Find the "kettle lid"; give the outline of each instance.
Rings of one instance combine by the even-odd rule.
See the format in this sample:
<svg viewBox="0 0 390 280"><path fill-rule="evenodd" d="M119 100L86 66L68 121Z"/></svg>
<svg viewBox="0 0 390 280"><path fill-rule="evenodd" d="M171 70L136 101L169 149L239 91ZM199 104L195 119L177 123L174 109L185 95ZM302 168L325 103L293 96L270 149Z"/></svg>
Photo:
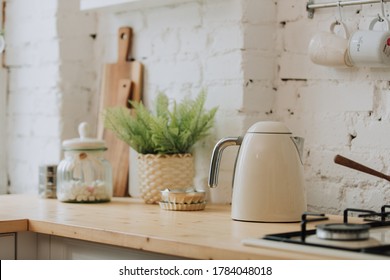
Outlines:
<svg viewBox="0 0 390 280"><path fill-rule="evenodd" d="M291 134L291 132L284 123L275 121L262 121L254 124L249 128L247 132L250 133L266 133L285 134Z"/></svg>

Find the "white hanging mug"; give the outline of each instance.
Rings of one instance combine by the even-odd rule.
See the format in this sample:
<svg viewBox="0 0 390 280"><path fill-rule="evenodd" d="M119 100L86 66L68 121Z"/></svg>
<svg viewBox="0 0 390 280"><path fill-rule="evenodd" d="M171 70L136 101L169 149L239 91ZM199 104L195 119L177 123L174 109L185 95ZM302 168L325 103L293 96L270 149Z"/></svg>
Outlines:
<svg viewBox="0 0 390 280"><path fill-rule="evenodd" d="M353 33L349 41L348 51L348 55L351 62L354 66L369 67L390 67L390 24L389 20L380 18L379 17L372 20L369 26L369 30L359 30ZM386 30L374 30L374 27L377 22L384 23Z"/></svg>
<svg viewBox="0 0 390 280"><path fill-rule="evenodd" d="M330 32L320 32L314 35L311 40L309 44L308 50L309 56L312 62L316 64L333 67L342 67L351 66L347 53L348 41L349 34L346 25L342 22L333 22L330 27ZM344 32L344 36L340 36L335 33L335 26L341 26Z"/></svg>
<svg viewBox="0 0 390 280"><path fill-rule="evenodd" d="M0 53L2 53L4 51L5 47L5 41L3 36L1 34L0 36Z"/></svg>

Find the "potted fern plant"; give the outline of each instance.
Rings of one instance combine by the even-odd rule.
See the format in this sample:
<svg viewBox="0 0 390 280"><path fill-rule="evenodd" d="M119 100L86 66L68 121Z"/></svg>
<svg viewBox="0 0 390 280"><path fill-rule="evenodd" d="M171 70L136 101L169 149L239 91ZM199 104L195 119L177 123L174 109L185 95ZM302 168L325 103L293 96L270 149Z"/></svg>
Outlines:
<svg viewBox="0 0 390 280"><path fill-rule="evenodd" d="M140 194L146 203L158 203L160 199L160 191L167 188L172 189L185 189L193 186L194 173L194 160L191 151L195 143L207 136L210 129L213 125L217 108L215 107L208 111L204 109L206 95L203 90L196 99L185 98L180 104L174 101L171 107L167 96L163 93L159 93L156 99L154 112L149 110L141 103L131 102L134 111L130 113L128 109L121 107L107 108L104 113L104 126L108 129L112 130L117 137L126 143L138 153L138 177Z"/></svg>

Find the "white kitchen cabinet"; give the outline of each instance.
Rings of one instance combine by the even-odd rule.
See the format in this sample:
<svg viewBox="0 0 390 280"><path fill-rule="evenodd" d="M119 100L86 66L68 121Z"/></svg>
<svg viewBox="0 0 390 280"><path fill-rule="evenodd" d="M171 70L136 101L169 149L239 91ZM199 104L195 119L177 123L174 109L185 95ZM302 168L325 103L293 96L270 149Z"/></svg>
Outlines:
<svg viewBox="0 0 390 280"><path fill-rule="evenodd" d="M84 11L101 9L115 11L120 11L121 9L132 10L143 8L162 6L177 4L186 3L192 0L80 0L80 10Z"/></svg>
<svg viewBox="0 0 390 280"><path fill-rule="evenodd" d="M0 260L15 260L16 258L16 246L15 248L16 240L15 233L2 233L4 234L0 234Z"/></svg>
<svg viewBox="0 0 390 280"><path fill-rule="evenodd" d="M122 259L129 260L154 260L173 259L177 259L177 257L166 255L142 251L141 250L131 249L108 245L91 242L53 236L49 236L50 242L50 259L63 260L97 260L101 259L108 260L118 260Z"/></svg>
<svg viewBox="0 0 390 280"><path fill-rule="evenodd" d="M168 255L155 253L115 246L80 240L30 232L18 233L17 244L17 258L22 259L60 260L149 260L160 260L179 259L179 257Z"/></svg>
<svg viewBox="0 0 390 280"><path fill-rule="evenodd" d="M26 231L24 232L20 232L16 233L16 259L21 260L34 260L38 258L37 241L39 234L38 234L32 232Z"/></svg>

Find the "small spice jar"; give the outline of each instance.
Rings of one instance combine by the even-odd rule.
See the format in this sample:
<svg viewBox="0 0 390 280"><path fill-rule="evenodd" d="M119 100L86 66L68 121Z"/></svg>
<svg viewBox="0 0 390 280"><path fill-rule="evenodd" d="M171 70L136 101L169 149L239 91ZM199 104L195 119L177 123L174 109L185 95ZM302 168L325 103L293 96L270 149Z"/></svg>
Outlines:
<svg viewBox="0 0 390 280"><path fill-rule="evenodd" d="M57 199L64 202L91 203L106 202L111 200L113 190L112 185L112 169L110 164L104 157L104 151L107 150L104 141L89 137L89 125L86 123L81 123L78 129L80 137L64 141L62 147L64 151L64 158L59 164L57 168Z"/></svg>
<svg viewBox="0 0 390 280"><path fill-rule="evenodd" d="M43 165L39 166L39 193L40 197L45 198L56 198L56 181L57 165Z"/></svg>

